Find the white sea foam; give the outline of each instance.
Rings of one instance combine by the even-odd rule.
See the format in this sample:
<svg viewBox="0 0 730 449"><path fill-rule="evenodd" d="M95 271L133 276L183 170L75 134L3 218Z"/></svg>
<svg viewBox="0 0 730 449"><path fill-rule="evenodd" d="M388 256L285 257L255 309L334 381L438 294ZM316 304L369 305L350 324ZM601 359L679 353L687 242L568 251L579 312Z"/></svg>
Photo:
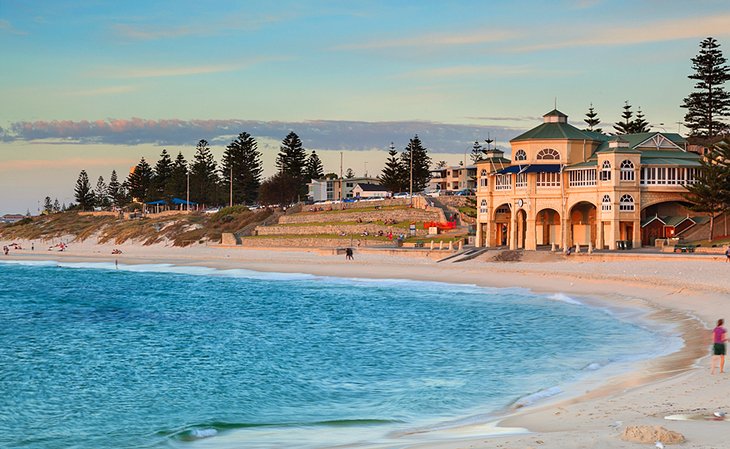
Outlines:
<svg viewBox="0 0 730 449"><path fill-rule="evenodd" d="M563 302L568 304L579 305L584 305L583 303L563 293L557 293L547 296L547 298L551 300Z"/></svg>
<svg viewBox="0 0 730 449"><path fill-rule="evenodd" d="M521 398L516 401L514 405L515 408L520 408L529 406L534 404L537 402L557 395L563 393L563 390L557 386L547 388L528 395Z"/></svg>
<svg viewBox="0 0 730 449"><path fill-rule="evenodd" d="M190 435L191 437L199 439L208 438L215 436L218 434L218 430L211 428L205 428L203 429L194 429L190 431Z"/></svg>

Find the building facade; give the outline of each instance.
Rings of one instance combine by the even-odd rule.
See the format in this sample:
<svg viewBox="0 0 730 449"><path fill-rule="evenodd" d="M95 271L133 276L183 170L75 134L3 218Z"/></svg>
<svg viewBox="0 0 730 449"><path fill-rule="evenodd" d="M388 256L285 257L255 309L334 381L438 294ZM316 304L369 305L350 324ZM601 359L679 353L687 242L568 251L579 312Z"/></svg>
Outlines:
<svg viewBox="0 0 730 449"><path fill-rule="evenodd" d="M311 200L316 202L321 201L327 201L340 200L354 197L353 190L358 183L369 184L381 184L377 178L365 177L354 177L352 178L326 178L314 180L307 184L308 188L308 196Z"/></svg>
<svg viewBox="0 0 730 449"><path fill-rule="evenodd" d="M477 169L476 165L467 165L465 168L462 164L455 166L449 166L430 170L431 177L427 191L432 192L439 191L445 193L454 193L466 189L476 190L477 180Z"/></svg>
<svg viewBox="0 0 730 449"><path fill-rule="evenodd" d="M501 150L492 150L484 160L477 163L477 246L504 246L513 249L534 250L543 245L553 245L564 249L578 244L600 249L619 249L653 244L657 238L674 237L674 228L656 226L658 217L662 223L678 222L680 217L689 217L685 186L694 182L699 165L699 155L686 151L686 141L678 134L654 132L613 136L578 129L567 122L567 116L560 111L554 110L544 115L544 123L511 140L511 159L505 159Z"/></svg>

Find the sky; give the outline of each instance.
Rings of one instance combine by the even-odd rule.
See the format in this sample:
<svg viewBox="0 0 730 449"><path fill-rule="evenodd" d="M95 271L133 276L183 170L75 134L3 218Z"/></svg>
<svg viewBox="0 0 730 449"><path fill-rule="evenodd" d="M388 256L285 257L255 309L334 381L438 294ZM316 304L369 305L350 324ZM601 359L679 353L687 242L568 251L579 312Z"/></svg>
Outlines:
<svg viewBox="0 0 730 449"><path fill-rule="evenodd" d="M279 142L292 129L301 137L307 150L317 150L328 173L350 168L357 174L379 175L391 141L401 151L417 133L434 160L458 165L475 140L493 139L507 151L509 139L541 123L541 116L556 106L577 126L584 127L583 119L591 103L608 131L618 121L625 101L643 112L655 131L684 132L682 101L692 90L690 59L698 53L700 40L710 35L718 40L726 56L730 56L730 2L710 0L677 1L671 0L421 1L202 1L0 0L0 209L0 213L36 213L45 195L66 203L73 201L73 187L81 169L88 171L93 184L100 175L107 181L112 169L124 176L143 156L154 164L163 148L191 159L200 138L209 141L217 159L239 132L247 131L259 141L266 176L272 176Z"/></svg>

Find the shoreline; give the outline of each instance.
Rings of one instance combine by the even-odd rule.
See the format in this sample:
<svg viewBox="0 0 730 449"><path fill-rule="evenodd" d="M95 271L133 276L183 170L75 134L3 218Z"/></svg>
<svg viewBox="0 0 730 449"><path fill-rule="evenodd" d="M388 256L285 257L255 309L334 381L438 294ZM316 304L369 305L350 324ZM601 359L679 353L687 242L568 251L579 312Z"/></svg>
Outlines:
<svg viewBox="0 0 730 449"><path fill-rule="evenodd" d="M592 426L593 419L581 418L586 408L609 409L643 391L661 389L666 396L671 396L673 386L709 377L707 324L720 312L723 296L722 279L708 273L719 282L715 285L694 285L698 298L694 303L707 302L701 307L686 302L686 278L638 275L610 276L595 271L590 264L602 264L576 259L538 262L494 263L479 258L467 263L438 265L431 259L360 254L351 262L319 250L293 251L206 247L186 248L147 247L123 245L124 255L110 255L112 246L73 243L68 252L26 251L11 253L10 260L57 260L75 262L166 263L182 266L196 265L219 269L240 268L263 272L301 273L323 276L380 279L403 279L477 285L485 287L523 287L540 294L560 293L587 298L589 306L640 309L645 311L639 319L659 323L671 323L681 335L685 345L673 353L630 364L630 371L593 381L580 380L558 396L515 410L497 420L498 431L517 428L528 429L530 433L483 435L493 423L470 424L423 434L418 442L403 441L404 447L423 448L451 448L468 441L475 447L490 447L494 444L516 444L521 447L538 444L542 447L584 447L576 442L592 433L590 441L599 438L603 447L624 447L615 428ZM708 432L694 430L708 425L703 422L668 422L653 412L623 405L621 413L606 411L607 419L612 423L663 425L673 430L695 434L703 440L708 440ZM717 404L700 404L696 407L672 407L660 416L704 408L709 410ZM717 375L712 383L730 393L727 383L719 384ZM636 265L648 262L627 262Z"/></svg>

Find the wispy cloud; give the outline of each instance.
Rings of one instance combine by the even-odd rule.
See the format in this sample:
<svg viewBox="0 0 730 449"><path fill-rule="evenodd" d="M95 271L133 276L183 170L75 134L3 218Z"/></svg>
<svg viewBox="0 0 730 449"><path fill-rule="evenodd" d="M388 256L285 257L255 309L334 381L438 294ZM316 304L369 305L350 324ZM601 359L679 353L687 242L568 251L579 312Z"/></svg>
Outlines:
<svg viewBox="0 0 730 449"><path fill-rule="evenodd" d="M34 171L47 169L51 164L55 169L66 168L91 167L124 166L134 162L134 158L105 158L69 158L50 161L47 159L34 159L12 160L3 161L0 165L0 172L4 171L8 172L25 171L23 170Z"/></svg>
<svg viewBox="0 0 730 449"><path fill-rule="evenodd" d="M457 33L449 34L445 33L437 34L428 34L396 39L377 40L361 43L346 44L334 47L335 50L361 50L409 47L459 46L462 45L471 45L504 41L515 36L515 33L502 30L493 30L489 31L464 33Z"/></svg>
<svg viewBox="0 0 730 449"><path fill-rule="evenodd" d="M0 33L4 32L6 33L18 35L25 35L28 34L24 32L16 29L9 21L4 19L0 19Z"/></svg>
<svg viewBox="0 0 730 449"><path fill-rule="evenodd" d="M484 139L487 133L503 142L518 134L523 130L497 125L463 125L421 121L375 122L317 120L300 122L273 122L232 120L153 120L133 118L86 121L41 121L13 123L7 130L0 129L0 141L12 142L17 141L63 144L67 143L136 145L143 144L193 146L201 139L208 140L211 144L223 146L229 143L236 134L245 131L258 138L281 139L292 130L298 133L308 148L331 150L370 150L374 148L383 148L390 141L405 143L415 134L419 135L429 149L436 152L461 153L475 141Z"/></svg>
<svg viewBox="0 0 730 449"><path fill-rule="evenodd" d="M95 76L107 78L149 78L172 77L189 76L240 71L267 61L284 60L285 58L266 57L268 58L257 58L244 62L236 63L183 66L133 67L104 67L90 72L90 76Z"/></svg>
<svg viewBox="0 0 730 449"><path fill-rule="evenodd" d="M120 94L125 93L132 92L138 90L137 86L124 85L126 86L113 86L103 87L92 89L87 89L81 90L64 92L60 95L66 96L79 97L88 97L110 95Z"/></svg>
<svg viewBox="0 0 730 449"><path fill-rule="evenodd" d="M470 116L468 117L464 117L470 120L489 121L510 121L514 122L519 121L528 121L534 123L538 123L543 120L542 117L534 116L505 117L487 116Z"/></svg>
<svg viewBox="0 0 730 449"><path fill-rule="evenodd" d="M662 20L655 21L647 20L638 24L626 25L617 24L612 26L592 27L583 27L576 30L570 38L559 37L553 34L543 34L540 43L514 47L510 50L526 52L573 47L598 46L620 46L688 39L697 39L709 36L730 36L730 14L696 17L684 17L680 19ZM559 36L563 36L567 33L562 29Z"/></svg>
<svg viewBox="0 0 730 449"><path fill-rule="evenodd" d="M426 77L443 78L459 77L477 75L512 76L522 75L532 73L534 69L528 66L492 66L462 65L460 66L442 67L415 71L404 73L399 77L410 78L421 78Z"/></svg>
<svg viewBox="0 0 730 449"><path fill-rule="evenodd" d="M213 36L235 31L250 31L257 30L269 24L280 22L295 17L294 12L290 11L279 15L268 15L258 16L251 14L239 15L221 20L212 21L202 26L199 22L182 25L173 25L162 27L158 24L150 25L137 25L125 23L114 24L111 28L113 33L119 37L131 40L153 40L172 39L188 37L198 37Z"/></svg>

